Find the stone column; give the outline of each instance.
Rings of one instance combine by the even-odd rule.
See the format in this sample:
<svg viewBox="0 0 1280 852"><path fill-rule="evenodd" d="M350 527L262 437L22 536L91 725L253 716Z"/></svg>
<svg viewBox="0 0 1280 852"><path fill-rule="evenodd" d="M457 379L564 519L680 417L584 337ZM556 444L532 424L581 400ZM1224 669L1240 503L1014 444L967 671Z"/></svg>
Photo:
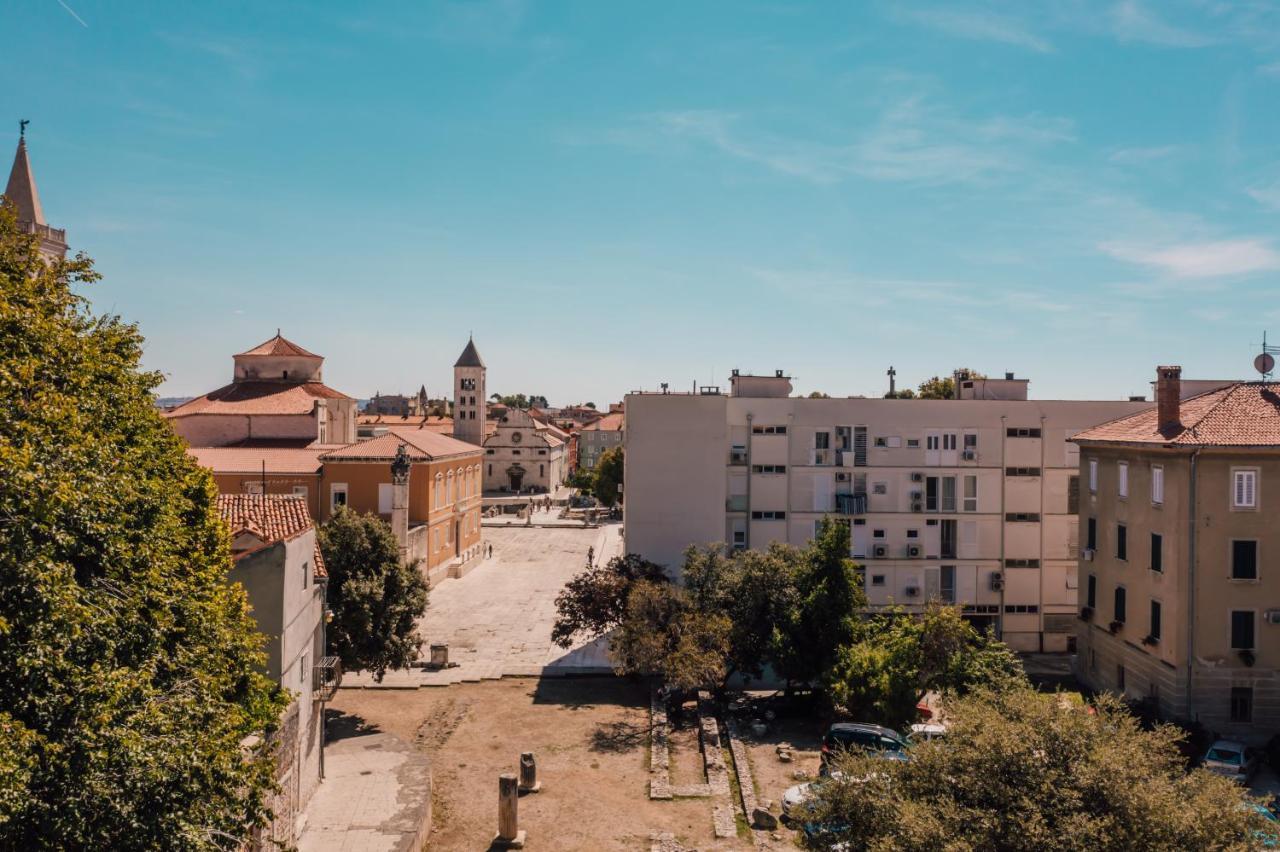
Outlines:
<svg viewBox="0 0 1280 852"><path fill-rule="evenodd" d="M401 444L391 465L393 490L392 495L392 504L391 527L398 544L401 561L408 561L408 519L409 483L411 464L405 445Z"/></svg>
<svg viewBox="0 0 1280 852"><path fill-rule="evenodd" d="M540 791L541 785L537 778L536 762L533 752L523 752L520 759L519 793L536 793Z"/></svg>
<svg viewBox="0 0 1280 852"><path fill-rule="evenodd" d="M518 829L518 780L516 774L504 773L499 776L498 833L492 845L502 848L523 848L525 842L526 832Z"/></svg>

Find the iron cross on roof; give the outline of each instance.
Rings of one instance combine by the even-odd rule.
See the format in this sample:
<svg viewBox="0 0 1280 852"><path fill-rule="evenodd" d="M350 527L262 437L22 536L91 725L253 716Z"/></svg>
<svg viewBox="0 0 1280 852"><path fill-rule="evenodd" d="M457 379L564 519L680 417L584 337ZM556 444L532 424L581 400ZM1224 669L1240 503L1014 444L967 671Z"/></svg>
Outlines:
<svg viewBox="0 0 1280 852"><path fill-rule="evenodd" d="M23 119L20 122L20 139L25 137L25 128L30 122L29 120Z"/></svg>

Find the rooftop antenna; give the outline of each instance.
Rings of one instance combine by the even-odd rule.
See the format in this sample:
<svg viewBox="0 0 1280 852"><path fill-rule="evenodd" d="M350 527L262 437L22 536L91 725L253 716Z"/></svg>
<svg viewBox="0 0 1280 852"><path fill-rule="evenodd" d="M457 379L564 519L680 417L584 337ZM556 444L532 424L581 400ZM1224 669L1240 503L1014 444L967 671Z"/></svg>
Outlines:
<svg viewBox="0 0 1280 852"><path fill-rule="evenodd" d="M1275 354L1280 353L1280 347L1268 345L1266 331L1264 330L1260 354L1256 356L1253 363L1255 368L1261 375L1264 381L1269 380L1275 367Z"/></svg>

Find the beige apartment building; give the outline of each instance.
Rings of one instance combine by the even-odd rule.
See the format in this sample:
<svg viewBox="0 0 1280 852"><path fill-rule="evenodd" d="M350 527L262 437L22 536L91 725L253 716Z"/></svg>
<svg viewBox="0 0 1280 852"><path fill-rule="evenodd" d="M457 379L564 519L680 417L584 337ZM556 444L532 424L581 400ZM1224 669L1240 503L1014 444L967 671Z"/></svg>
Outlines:
<svg viewBox="0 0 1280 852"><path fill-rule="evenodd" d="M1280 728L1280 575L1270 572L1280 548L1280 383L1235 383L1184 399L1179 367L1159 367L1155 408L1086 430L1073 439L1081 447L1080 474L1086 496L1081 500L1078 677L1094 688L1150 701L1164 718L1198 722L1220 735L1262 743Z"/></svg>
<svg viewBox="0 0 1280 852"><path fill-rule="evenodd" d="M693 393L633 393L626 398L626 549L678 570L682 551L691 544L723 541L736 548L762 548L774 541L803 545L825 515L850 523L852 556L862 565L871 606L900 605L914 609L935 598L959 604L974 623L994 626L1016 650L1068 652L1077 628L1078 448L1067 439L1084 428L1141 410L1147 403L1128 401L1029 401L1027 379L961 380L954 400L792 398L789 377L733 374L729 394L710 386Z"/></svg>

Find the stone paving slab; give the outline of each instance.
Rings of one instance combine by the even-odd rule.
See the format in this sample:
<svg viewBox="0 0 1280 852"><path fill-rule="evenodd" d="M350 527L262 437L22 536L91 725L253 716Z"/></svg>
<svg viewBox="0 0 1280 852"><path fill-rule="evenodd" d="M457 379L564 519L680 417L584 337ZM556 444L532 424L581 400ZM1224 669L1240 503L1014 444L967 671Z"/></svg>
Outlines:
<svg viewBox="0 0 1280 852"><path fill-rule="evenodd" d="M328 742L325 753L325 778L307 806L305 827L297 845L298 852L415 852L424 848L431 819L431 776L428 758L393 735L385 733L356 734Z"/></svg>
<svg viewBox="0 0 1280 852"><path fill-rule="evenodd" d="M509 676L563 676L612 673L612 666L607 654L607 639L601 639L566 650L552 644L550 635L555 616L554 599L568 580L585 567L588 548L593 548L598 562L622 553L621 525L609 524L597 529L518 527L485 529L485 545L493 544L494 556L483 560L464 577L444 581L430 591L428 610L418 626L427 643L447 643L451 660L458 666L438 671L416 668L388 672L380 684L369 673L351 672L344 675L342 688L409 688L450 685Z"/></svg>

